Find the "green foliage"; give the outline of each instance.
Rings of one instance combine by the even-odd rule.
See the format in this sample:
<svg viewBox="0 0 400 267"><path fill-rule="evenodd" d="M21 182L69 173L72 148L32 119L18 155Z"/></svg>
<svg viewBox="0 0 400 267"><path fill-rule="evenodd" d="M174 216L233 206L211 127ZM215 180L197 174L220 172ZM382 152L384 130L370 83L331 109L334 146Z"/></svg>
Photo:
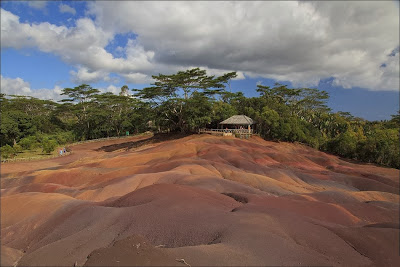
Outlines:
<svg viewBox="0 0 400 267"><path fill-rule="evenodd" d="M237 76L235 72L229 73L219 77L207 76L206 71L196 68L185 71L180 71L175 74L169 75L160 74L156 76L152 76L155 81L152 86L140 90L136 90L136 96L151 103L156 115L155 121L161 127L173 131L189 132L201 126L211 122L211 117L200 115L197 111L206 109L213 96L223 93L225 84L229 84L229 80ZM189 110L190 110L202 117L194 117ZM203 95L202 99L199 94ZM198 106L205 104L203 107Z"/></svg>
<svg viewBox="0 0 400 267"><path fill-rule="evenodd" d="M23 151L23 148L18 144L16 142L13 146L13 148L15 152L15 153L19 153Z"/></svg>
<svg viewBox="0 0 400 267"><path fill-rule="evenodd" d="M397 168L400 168L400 162L399 139L399 133L398 129L375 129L370 132L365 140L359 142L358 147L358 151L359 159L368 162L374 162L379 164Z"/></svg>
<svg viewBox="0 0 400 267"><path fill-rule="evenodd" d="M255 117L259 123L259 125L258 125L261 136L265 138L274 139L279 138L279 134L278 130L277 130L280 125L280 117L278 113L274 110L267 107L263 107L261 114Z"/></svg>
<svg viewBox="0 0 400 267"><path fill-rule="evenodd" d="M34 136L28 136L23 138L17 143L23 148L21 149L29 150L34 148L35 143L38 143L36 137Z"/></svg>
<svg viewBox="0 0 400 267"><path fill-rule="evenodd" d="M57 146L58 145L56 141L47 137L43 139L41 144L42 146L42 151L45 153L49 154L54 151Z"/></svg>
<svg viewBox="0 0 400 267"><path fill-rule="evenodd" d="M205 127L211 123L212 106L208 99L205 95L195 92L190 99L188 99L185 103L184 115L186 132L195 131L200 128Z"/></svg>
<svg viewBox="0 0 400 267"><path fill-rule="evenodd" d="M93 136L91 136L92 127L91 123L92 119L90 117L93 113L93 107L95 104L94 100L100 91L91 87L92 86L85 84L72 88L66 88L62 90L64 92L60 95L66 95L70 98L63 99L62 102L74 103L74 105L68 105L69 108L76 117L77 122L74 128L76 135L82 137L82 139L89 139Z"/></svg>
<svg viewBox="0 0 400 267"><path fill-rule="evenodd" d="M218 128L218 123L236 114L237 114L235 108L231 105L225 102L221 101L215 101L212 103L211 110L211 122L209 126L209 127L214 128Z"/></svg>
<svg viewBox="0 0 400 267"><path fill-rule="evenodd" d="M75 141L75 137L72 131L68 131L66 132L60 132L54 135L53 139L55 139L57 143L61 145L74 142Z"/></svg>
<svg viewBox="0 0 400 267"><path fill-rule="evenodd" d="M5 145L0 148L1 156L2 158L7 159L15 155L16 152L15 152L14 148L7 144Z"/></svg>
<svg viewBox="0 0 400 267"><path fill-rule="evenodd" d="M330 151L341 156L350 158L354 158L355 156L358 138L357 140L357 137L353 130L347 130L346 132L342 133L330 141L329 141L327 145L328 147L328 151Z"/></svg>
<svg viewBox="0 0 400 267"><path fill-rule="evenodd" d="M271 87L258 85L256 90L261 94L257 97L245 97L242 92L231 93L230 82L236 76L236 72L227 73L219 77L207 75L206 71L196 68L169 75L160 74L153 77L155 81L150 87L135 91L135 97L130 96L128 85L123 85L119 94L103 93L87 84L83 84L73 88L64 88L62 94L66 96L59 104L52 101L22 96L8 96L0 94L2 120L0 127L0 136L2 157L9 157L21 150L32 150L42 146L43 152L50 153L58 144L64 145L75 141L123 135L127 130L131 133L140 133L148 130L192 132L203 127L217 128L220 122L234 115L242 114L251 117L256 123L256 132L265 139L304 143L314 147L340 156L393 167L400 168L399 145L400 113L393 115L391 120L379 122L370 122L353 116L347 112L331 112L326 103L329 97L328 93L314 88L292 88L278 83Z"/></svg>
<svg viewBox="0 0 400 267"><path fill-rule="evenodd" d="M58 104L48 100L42 100L31 97L19 96L8 96L2 95L1 104L2 122L0 128L0 136L1 144L7 144L12 145L21 139L28 136L34 135L38 132L48 133L54 131L58 131L63 129L62 122L58 120L55 114Z"/></svg>

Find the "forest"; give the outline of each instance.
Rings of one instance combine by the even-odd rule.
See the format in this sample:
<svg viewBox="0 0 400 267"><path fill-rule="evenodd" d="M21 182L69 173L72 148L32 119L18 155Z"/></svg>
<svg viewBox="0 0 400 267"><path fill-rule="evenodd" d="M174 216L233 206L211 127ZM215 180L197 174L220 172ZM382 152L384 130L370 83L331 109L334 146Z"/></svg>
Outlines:
<svg viewBox="0 0 400 267"><path fill-rule="evenodd" d="M231 80L236 77L236 71L217 76L207 75L205 70L195 68L169 75L160 74L152 76L155 82L149 87L138 90L124 85L118 95L109 92L104 94L86 83L73 88L64 88L62 94L64 98L58 102L23 96L1 94L1 158L11 157L20 151L40 148L48 154L58 146L78 141L119 136L142 133L147 131L166 132L195 133L200 128L217 128L219 122L233 115L242 114L249 116L256 122L255 130L264 140L297 142L346 158L400 169L399 143L400 113L392 115L391 120L381 121L369 121L353 116L347 112L333 112L327 105L328 93L314 88L293 88L277 83L272 87L257 85L258 97L247 97L241 92L231 93Z"/></svg>

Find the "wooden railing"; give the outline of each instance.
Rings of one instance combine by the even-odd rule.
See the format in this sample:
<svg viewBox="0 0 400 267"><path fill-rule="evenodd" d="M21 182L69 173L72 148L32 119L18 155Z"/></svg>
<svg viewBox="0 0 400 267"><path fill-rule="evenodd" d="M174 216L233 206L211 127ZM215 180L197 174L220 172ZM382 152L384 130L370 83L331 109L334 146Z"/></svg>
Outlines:
<svg viewBox="0 0 400 267"><path fill-rule="evenodd" d="M213 135L232 136L236 136L240 138L246 138L246 139L252 136L253 134L253 129L213 129L201 128L203 129L199 129L199 134L204 133L213 134Z"/></svg>

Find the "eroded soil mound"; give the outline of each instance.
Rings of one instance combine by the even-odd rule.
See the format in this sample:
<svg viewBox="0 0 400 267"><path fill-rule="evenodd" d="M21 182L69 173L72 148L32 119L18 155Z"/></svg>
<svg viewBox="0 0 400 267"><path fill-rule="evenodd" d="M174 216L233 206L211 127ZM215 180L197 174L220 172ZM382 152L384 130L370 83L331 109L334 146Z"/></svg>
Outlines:
<svg viewBox="0 0 400 267"><path fill-rule="evenodd" d="M1 217L2 265L33 266L121 266L172 266L234 266L295 265L396 266L400 264L399 249L399 170L364 164L355 164L298 144L268 142L257 137L246 140L205 135L194 135L168 140L146 136L72 146L73 155L45 161L2 164Z"/></svg>

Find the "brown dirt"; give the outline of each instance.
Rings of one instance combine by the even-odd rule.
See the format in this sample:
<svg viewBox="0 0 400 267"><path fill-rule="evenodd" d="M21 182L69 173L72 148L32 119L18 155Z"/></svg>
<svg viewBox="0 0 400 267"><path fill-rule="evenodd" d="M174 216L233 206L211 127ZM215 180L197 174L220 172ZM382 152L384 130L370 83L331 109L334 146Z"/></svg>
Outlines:
<svg viewBox="0 0 400 267"><path fill-rule="evenodd" d="M399 248L399 170L349 162L298 144L268 142L257 137L246 140L205 135L179 136L160 135L134 137L75 145L71 155L47 160L2 164L1 199L1 219L2 263L11 265L17 262L19 266L83 266L188 266L263 266L267 265L394 266L400 265Z"/></svg>

